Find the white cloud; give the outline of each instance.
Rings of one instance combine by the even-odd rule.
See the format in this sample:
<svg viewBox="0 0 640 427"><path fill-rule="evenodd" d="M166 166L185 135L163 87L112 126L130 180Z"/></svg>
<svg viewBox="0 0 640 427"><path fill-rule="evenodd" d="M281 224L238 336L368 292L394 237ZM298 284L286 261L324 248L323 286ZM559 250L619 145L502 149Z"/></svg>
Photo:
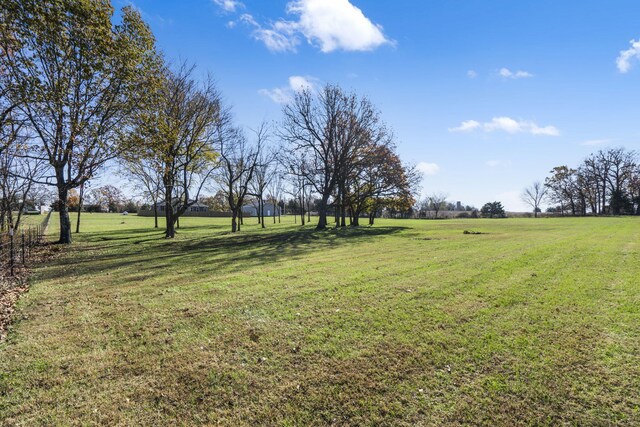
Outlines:
<svg viewBox="0 0 640 427"><path fill-rule="evenodd" d="M435 163L420 162L416 166L416 168L426 176L432 176L438 174L440 170L440 166Z"/></svg>
<svg viewBox="0 0 640 427"><path fill-rule="evenodd" d="M288 3L286 9L288 14L297 16L297 20L286 20L282 19L267 25L263 25L258 22L249 14L244 14L240 19L254 28L252 35L255 39L263 42L268 49L276 52L295 51L300 42L300 38L306 39L308 43L319 47L322 52L326 53L338 50L351 51L371 51L385 44L395 44L384 35L382 26L373 23L362 11L347 0L296 0ZM225 4L231 0L213 0L218 4Z"/></svg>
<svg viewBox="0 0 640 427"><path fill-rule="evenodd" d="M453 128L449 128L450 133L451 132L469 132L478 128L482 126L481 125L478 121L473 120L469 120L467 121L463 121L460 126Z"/></svg>
<svg viewBox="0 0 640 427"><path fill-rule="evenodd" d="M616 60L616 64L618 69L620 73L626 73L630 70L632 65L631 60L635 58L636 60L640 59L640 40L630 40L631 47L629 49L621 51L619 55Z"/></svg>
<svg viewBox="0 0 640 427"><path fill-rule="evenodd" d="M529 78L534 76L534 75L526 71L517 71L513 72L507 68L501 68L498 72L499 75L504 78L512 79Z"/></svg>
<svg viewBox="0 0 640 427"><path fill-rule="evenodd" d="M218 6L223 10L226 12L233 13L237 11L239 9L241 9L245 7L243 3L239 1L235 0L212 0L212 2Z"/></svg>
<svg viewBox="0 0 640 427"><path fill-rule="evenodd" d="M513 134L521 131L522 127L521 123L509 117L495 117L489 122L483 125L485 131L492 132L498 130Z"/></svg>
<svg viewBox="0 0 640 427"><path fill-rule="evenodd" d="M467 76L472 79L476 78L478 75L476 71L474 70L468 70L467 72Z"/></svg>
<svg viewBox="0 0 640 427"><path fill-rule="evenodd" d="M291 93L285 88L277 88L273 89L261 89L257 92L260 94L268 97L274 102L280 104L285 104L289 103L292 99Z"/></svg>
<svg viewBox="0 0 640 427"><path fill-rule="evenodd" d="M246 13L240 16L240 21L254 28L252 35L255 39L262 42L270 51L277 52L295 51L296 47L299 43L299 41L297 37L284 34L273 28L265 28L255 20L251 14Z"/></svg>
<svg viewBox="0 0 640 427"><path fill-rule="evenodd" d="M595 139L591 140L587 140L582 142L581 145L588 146L596 146L608 144L612 142L612 140L610 139Z"/></svg>
<svg viewBox="0 0 640 427"><path fill-rule="evenodd" d="M310 76L290 76L288 80L288 86L272 89L260 89L258 92L262 95L269 97L274 102L280 104L286 104L292 101L295 93L307 89L312 91L316 91L320 82L317 78Z"/></svg>
<svg viewBox="0 0 640 427"><path fill-rule="evenodd" d="M289 85L292 90L298 92L306 89L315 90L317 89L318 79L314 77L308 76L289 76Z"/></svg>
<svg viewBox="0 0 640 427"><path fill-rule="evenodd" d="M347 0L299 0L288 3L287 12L299 15L299 21L293 24L307 39L311 43L318 43L322 52L330 52L335 50L356 51L368 51L390 42L383 33L381 26L372 23L359 8L353 5Z"/></svg>
<svg viewBox="0 0 640 427"><path fill-rule="evenodd" d="M489 122L481 123L474 120L463 121L460 126L453 128L449 128L449 132L469 132L477 129L481 129L485 132L503 131L510 134L527 133L532 135L559 136L561 132L554 126L538 126L535 122L522 120L517 120L505 116L501 117L495 117Z"/></svg>

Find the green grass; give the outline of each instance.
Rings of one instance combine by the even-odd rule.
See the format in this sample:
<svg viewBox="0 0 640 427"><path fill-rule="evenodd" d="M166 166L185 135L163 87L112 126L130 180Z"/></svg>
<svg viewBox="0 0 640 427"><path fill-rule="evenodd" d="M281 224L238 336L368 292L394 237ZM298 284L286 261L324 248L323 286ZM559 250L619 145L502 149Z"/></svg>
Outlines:
<svg viewBox="0 0 640 427"><path fill-rule="evenodd" d="M228 219L184 218L177 239L166 242L149 218L87 213L83 218L84 230L70 248L55 247L52 259L35 270L30 293L20 301L17 319L8 341L0 345L0 425L295 425L640 425L640 220L636 218L584 218L420 221L378 220L376 226L319 233L290 223L259 229L252 218L240 234L229 234ZM51 235L56 234L56 218L52 218ZM478 235L463 235L464 230L481 231Z"/></svg>

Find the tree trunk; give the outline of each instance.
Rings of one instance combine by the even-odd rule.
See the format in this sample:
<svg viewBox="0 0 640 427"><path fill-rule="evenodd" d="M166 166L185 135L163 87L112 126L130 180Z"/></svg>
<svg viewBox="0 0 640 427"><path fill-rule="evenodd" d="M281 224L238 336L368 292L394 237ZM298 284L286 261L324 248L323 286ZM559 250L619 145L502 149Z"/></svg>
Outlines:
<svg viewBox="0 0 640 427"><path fill-rule="evenodd" d="M10 230L14 230L15 232L15 228L13 218L13 212L11 206L9 206L7 213L7 217L8 229Z"/></svg>
<svg viewBox="0 0 640 427"><path fill-rule="evenodd" d="M327 225L327 205L329 196L327 195L323 195L318 211L318 223L316 229L318 230L322 230L326 229Z"/></svg>
<svg viewBox="0 0 640 427"><path fill-rule="evenodd" d="M155 224L154 228L159 228L158 223L158 214L157 201L158 200L154 201L154 220Z"/></svg>
<svg viewBox="0 0 640 427"><path fill-rule="evenodd" d="M260 202L260 206L261 228L265 229L264 214L264 202L261 197Z"/></svg>
<svg viewBox="0 0 640 427"><path fill-rule="evenodd" d="M80 202L78 208L77 213L77 217L75 234L76 233L77 235L80 231L80 225L81 215L82 205Z"/></svg>
<svg viewBox="0 0 640 427"><path fill-rule="evenodd" d="M80 188L79 201L77 214L76 229L75 231L77 235L80 231L80 224L82 207L83 203L84 189L84 185L81 185Z"/></svg>
<svg viewBox="0 0 640 427"><path fill-rule="evenodd" d="M344 188L340 190L341 203L340 204L340 226L342 227L346 227L346 208L347 210L346 203L346 192Z"/></svg>
<svg viewBox="0 0 640 427"><path fill-rule="evenodd" d="M238 228L237 219L237 210L232 210L232 232L236 232Z"/></svg>
<svg viewBox="0 0 640 427"><path fill-rule="evenodd" d="M175 221L173 215L172 192L172 188L168 187L165 191L166 196L165 197L165 211L166 225L165 238L175 238Z"/></svg>
<svg viewBox="0 0 640 427"><path fill-rule="evenodd" d="M360 210L362 208L359 208L354 211L355 210L350 210L351 224L351 226L357 227L359 226Z"/></svg>
<svg viewBox="0 0 640 427"><path fill-rule="evenodd" d="M71 224L68 209L68 190L64 187L59 186L58 189L60 226L59 243L64 244L69 244L72 242L71 229Z"/></svg>
<svg viewBox="0 0 640 427"><path fill-rule="evenodd" d="M261 208L261 201L259 198L258 202L258 206L256 210L257 217L258 223L259 224L261 224L261 214L260 216Z"/></svg>

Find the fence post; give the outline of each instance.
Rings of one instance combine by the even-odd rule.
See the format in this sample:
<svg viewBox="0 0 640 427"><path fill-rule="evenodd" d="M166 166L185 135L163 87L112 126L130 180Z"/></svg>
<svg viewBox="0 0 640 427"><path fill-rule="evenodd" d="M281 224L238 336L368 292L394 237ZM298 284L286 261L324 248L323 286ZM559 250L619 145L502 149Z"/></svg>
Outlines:
<svg viewBox="0 0 640 427"><path fill-rule="evenodd" d="M9 227L10 243L9 260L10 264L10 275L14 277L14 232L13 227Z"/></svg>
<svg viewBox="0 0 640 427"><path fill-rule="evenodd" d="M21 243L22 261L23 267L25 264L25 238L24 229L23 227L21 234Z"/></svg>

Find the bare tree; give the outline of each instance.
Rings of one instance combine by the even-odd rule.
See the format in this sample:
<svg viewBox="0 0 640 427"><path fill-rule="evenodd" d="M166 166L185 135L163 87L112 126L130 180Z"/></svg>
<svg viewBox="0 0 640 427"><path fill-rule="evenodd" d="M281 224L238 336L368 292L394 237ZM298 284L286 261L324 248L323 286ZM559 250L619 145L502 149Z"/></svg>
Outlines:
<svg viewBox="0 0 640 427"><path fill-rule="evenodd" d="M267 199L272 203L274 207L273 216L273 223L276 224L276 216L279 224L281 220L281 209L280 204L282 201L284 183L284 179L280 170L279 169L279 163L274 161L273 166L272 177L267 188Z"/></svg>
<svg viewBox="0 0 640 427"><path fill-rule="evenodd" d="M307 153L303 151L287 151L286 148L282 148L278 157L284 175L287 179L288 183L285 192L293 198L299 208L299 212L294 213L294 218L299 213L301 218L301 225L305 226L305 207L310 197L308 193L311 193L310 189L311 185L308 183L309 167L307 157Z"/></svg>
<svg viewBox="0 0 640 427"><path fill-rule="evenodd" d="M540 207L546 196L547 192L547 187L539 181L535 181L530 187L525 188L521 196L522 200L527 204L532 207L534 213L534 217L538 218L537 217L538 212L540 211Z"/></svg>
<svg viewBox="0 0 640 427"><path fill-rule="evenodd" d="M29 143L29 138L19 133L20 126L14 123L9 126L13 129L13 134L0 154L0 190L1 194L0 209L0 223L4 227L5 221L8 228L15 230L20 224L22 214L34 190L37 186L36 182L41 179L45 171L46 163L33 154L34 149Z"/></svg>
<svg viewBox="0 0 640 427"><path fill-rule="evenodd" d="M141 194L143 198L151 202L154 215L154 228L158 228L158 205L164 197L162 175L163 175L162 166L157 157L152 155L140 155L134 151L122 155L121 170L122 175L127 176L133 179L135 183L134 188Z"/></svg>
<svg viewBox="0 0 640 427"><path fill-rule="evenodd" d="M264 220L264 211L265 193L269 184L272 180L274 176L275 156L274 152L267 150L263 147L258 154L252 181L250 183L250 195L256 197L257 207L256 212L262 228L266 227ZM264 145L267 141L269 137L269 129L264 122L255 132L259 141L259 145Z"/></svg>
<svg viewBox="0 0 640 427"><path fill-rule="evenodd" d="M315 96L309 88L295 94L294 101L283 108L284 119L280 131L280 136L288 145L291 151L302 152L307 164L307 168L298 170L304 174L305 181L312 185L315 191L320 195L319 216L317 229L325 229L327 225L327 209L338 180L338 170L336 162L339 140L344 129L347 98L340 87L327 85Z"/></svg>
<svg viewBox="0 0 640 427"><path fill-rule="evenodd" d="M220 158L220 167L216 178L222 190L225 194L232 216L231 232L240 231L242 211L245 199L249 191L249 186L253 178L264 141L266 137L266 127L262 126L255 131L256 141L255 145L250 145L241 130L232 126L229 119L219 124L216 133L216 145Z"/></svg>
<svg viewBox="0 0 640 427"><path fill-rule="evenodd" d="M439 212L445 209L448 195L444 193L433 193L427 196L428 209L434 212L434 218L437 219Z"/></svg>

